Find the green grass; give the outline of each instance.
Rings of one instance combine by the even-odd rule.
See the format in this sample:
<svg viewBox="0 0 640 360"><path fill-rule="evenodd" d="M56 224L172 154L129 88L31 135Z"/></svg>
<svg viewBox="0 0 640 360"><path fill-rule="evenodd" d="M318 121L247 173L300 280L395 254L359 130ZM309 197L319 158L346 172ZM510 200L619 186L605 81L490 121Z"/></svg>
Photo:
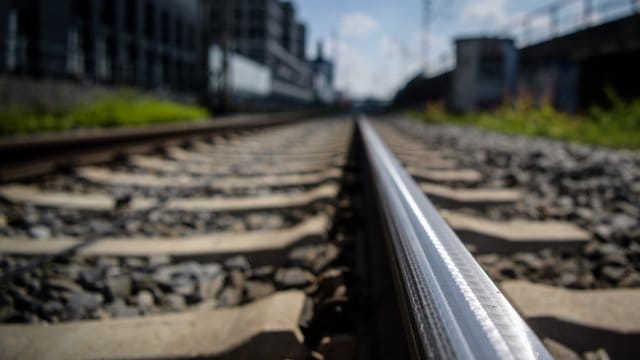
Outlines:
<svg viewBox="0 0 640 360"><path fill-rule="evenodd" d="M183 121L196 121L205 119L209 115L206 109L197 106L180 104L175 102L139 95L131 91L124 91L113 95L101 98L93 102L65 109L46 109L36 106L28 107L15 107L8 109L0 109L0 135L4 136L68 130L84 128L98 128L172 123Z"/></svg>
<svg viewBox="0 0 640 360"><path fill-rule="evenodd" d="M412 113L417 117L431 123L455 123L475 126L483 129L510 134L545 137L562 140L616 148L640 149L640 100L625 102L619 99L612 91L606 90L612 105L609 109L594 107L585 114L577 115L570 115L557 111L550 105L535 106L531 101L521 100L512 106L504 106L492 112L487 112L463 114L453 114L444 110L443 106L436 104L429 104L423 113Z"/></svg>

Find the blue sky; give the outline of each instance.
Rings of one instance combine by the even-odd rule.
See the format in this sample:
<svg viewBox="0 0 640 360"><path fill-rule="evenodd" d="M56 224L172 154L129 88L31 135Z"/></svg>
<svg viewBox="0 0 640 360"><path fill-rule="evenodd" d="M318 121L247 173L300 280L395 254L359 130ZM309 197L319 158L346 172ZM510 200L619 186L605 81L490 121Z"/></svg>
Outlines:
<svg viewBox="0 0 640 360"><path fill-rule="evenodd" d="M529 11L547 5L550 1L515 0L431 0L432 18L429 34L423 34L421 28L422 0L294 0L299 18L308 25L308 53L314 56L317 41L322 40L325 45L325 54L334 55L338 51L336 86L354 96L366 96L387 97L392 96L396 89L423 68L421 40L428 39L428 72L437 72L453 63L452 39L461 35L497 34L506 25Z"/></svg>

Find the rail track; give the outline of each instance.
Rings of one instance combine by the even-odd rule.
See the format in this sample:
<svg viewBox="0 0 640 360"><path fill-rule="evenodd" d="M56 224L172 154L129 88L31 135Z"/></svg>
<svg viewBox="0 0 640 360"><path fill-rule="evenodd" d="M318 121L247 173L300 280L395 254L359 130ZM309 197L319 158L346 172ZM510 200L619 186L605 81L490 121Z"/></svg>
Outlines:
<svg viewBox="0 0 640 360"><path fill-rule="evenodd" d="M73 140L49 155L41 151L56 148L55 141L0 145L4 158L13 145L20 154L2 173L3 183L0 187L0 349L6 358L306 358L323 359L372 358L551 358L570 348L579 353L603 349L618 356L634 357L633 339L638 336L633 317L620 312L594 320L585 315L592 306L630 303L639 296L631 290L623 297L603 292L597 300L578 298L572 291L538 285L534 273L517 273L530 282L509 282L499 265L507 257L526 267L536 263L534 253L550 249L574 252L589 243L590 233L572 224L557 222L492 222L477 215L489 209L513 206L522 192L517 189L483 189L485 174L459 167L454 149L430 149L424 141L403 131L395 122L330 117L326 118L266 119L191 129L170 133L98 136L87 140Z"/></svg>

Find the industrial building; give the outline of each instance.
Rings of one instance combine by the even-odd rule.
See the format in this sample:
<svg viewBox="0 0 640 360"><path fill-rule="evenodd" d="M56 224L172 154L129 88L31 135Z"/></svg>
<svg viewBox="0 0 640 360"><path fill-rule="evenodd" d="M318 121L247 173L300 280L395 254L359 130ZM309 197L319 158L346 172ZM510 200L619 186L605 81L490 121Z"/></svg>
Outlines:
<svg viewBox="0 0 640 360"><path fill-rule="evenodd" d="M287 1L271 0L238 0L230 2L217 1L212 3L211 12L211 18L214 23L213 30L213 41L221 45L226 35L232 51L267 67L271 72L271 89L273 98L287 99L305 102L313 101L312 78L311 66L306 58L306 27L296 19L296 13L293 4ZM224 14L234 14L224 20ZM228 21L226 32L223 21Z"/></svg>
<svg viewBox="0 0 640 360"><path fill-rule="evenodd" d="M202 89L203 79L210 78L208 82L216 94L215 87L219 85L223 51L221 40L226 35L229 45L229 82L242 82L228 85L233 97L248 98L252 95L276 103L305 103L314 100L313 68L306 57L306 27L296 18L296 10L291 2L275 0L204 1L195 0L0 0L0 73L44 79L63 79L110 85L124 85L176 93L196 94ZM203 67L203 36L206 36L209 69ZM252 83L246 79L257 73L260 80ZM205 8L210 8L209 16L202 16Z"/></svg>
<svg viewBox="0 0 640 360"><path fill-rule="evenodd" d="M516 86L518 53L513 40L497 38L465 38L456 40L456 59L458 64L453 71L450 94L452 107L460 111L469 110L486 109L501 105L509 95L515 94Z"/></svg>
<svg viewBox="0 0 640 360"><path fill-rule="evenodd" d="M197 66L197 1L168 0L0 0L0 26L2 72L32 76L40 78L73 78L93 81L106 84L120 84L148 88L162 88L177 92L192 92L198 89L193 69Z"/></svg>
<svg viewBox="0 0 640 360"><path fill-rule="evenodd" d="M636 0L629 2L615 2L615 6L598 8L589 6L591 2L584 0L584 11L563 19L562 27L553 20L560 9L554 4L531 14L526 23L500 37L458 38L455 43L456 63L453 69L428 78L421 74L415 77L396 93L393 103L394 108L414 107L422 109L428 102L442 102L452 109L458 111L473 111L489 109L521 97L534 100L540 103L550 103L557 109L570 113L587 110L593 106L611 106L610 94L613 90L621 99L632 100L640 97L640 89L637 84L640 55L640 43L637 38L640 33L640 3ZM550 24L549 28L532 31L536 24L533 20Z"/></svg>

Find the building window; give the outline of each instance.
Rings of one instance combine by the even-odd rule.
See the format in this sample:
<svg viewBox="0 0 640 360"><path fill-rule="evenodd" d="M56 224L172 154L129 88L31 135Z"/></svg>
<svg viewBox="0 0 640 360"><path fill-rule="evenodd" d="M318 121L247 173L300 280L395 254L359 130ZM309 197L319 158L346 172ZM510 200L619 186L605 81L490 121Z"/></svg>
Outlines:
<svg viewBox="0 0 640 360"><path fill-rule="evenodd" d="M503 57L499 55L483 55L480 59L479 74L480 78L484 81L502 81L503 75L503 70L504 64Z"/></svg>
<svg viewBox="0 0 640 360"><path fill-rule="evenodd" d="M128 74L127 78L133 83L135 83L137 74L138 62L138 57L137 50L138 48L133 41L128 44L127 48L128 68Z"/></svg>
<svg viewBox="0 0 640 360"><path fill-rule="evenodd" d="M110 59L110 65L111 67L109 73L112 78L117 72L118 63L116 60L117 45L116 44L116 38L113 34L106 37L106 41L107 59Z"/></svg>
<svg viewBox="0 0 640 360"><path fill-rule="evenodd" d="M101 16L102 24L107 27L115 27L115 10L116 2L112 0L103 0L101 3Z"/></svg>
<svg viewBox="0 0 640 360"><path fill-rule="evenodd" d="M90 15L90 2L85 0L75 0L73 3L72 8L73 6L73 12L75 16L84 19L88 19Z"/></svg>
<svg viewBox="0 0 640 360"><path fill-rule="evenodd" d="M20 61L20 41L18 31L18 15L16 10L12 9L9 14L8 19L7 49L5 62L8 70L11 71L15 70L17 68Z"/></svg>
<svg viewBox="0 0 640 360"><path fill-rule="evenodd" d="M183 35L182 20L178 18L176 18L175 25L175 43L176 47L181 48L183 44Z"/></svg>
<svg viewBox="0 0 640 360"><path fill-rule="evenodd" d="M84 54L82 50L82 42L81 38L80 33L77 28L69 29L67 40L67 70L69 74L76 75L82 75L84 72Z"/></svg>
<svg viewBox="0 0 640 360"><path fill-rule="evenodd" d="M156 61L157 57L153 50L148 50L146 54L146 71L147 83L148 87L155 87L157 84L157 70Z"/></svg>
<svg viewBox="0 0 640 360"><path fill-rule="evenodd" d="M163 10L162 13L161 23L162 31L162 39L163 43L168 44L169 44L170 22L170 18L169 14L167 10Z"/></svg>
<svg viewBox="0 0 640 360"><path fill-rule="evenodd" d="M108 80L111 75L111 60L109 56L107 42L105 38L99 40L96 44L96 72L98 79L104 80Z"/></svg>
<svg viewBox="0 0 640 360"><path fill-rule="evenodd" d="M192 26L188 26L187 43L187 47L191 50L195 50L196 45L195 44L196 36L196 31L194 27Z"/></svg>
<svg viewBox="0 0 640 360"><path fill-rule="evenodd" d="M145 22L145 34L146 38L152 40L155 36L155 9L151 1L147 1L145 4L145 16L144 14Z"/></svg>
<svg viewBox="0 0 640 360"><path fill-rule="evenodd" d="M132 33L136 33L137 17L137 6L138 2L135 0L126 0L125 17L125 27L128 32Z"/></svg>
<svg viewBox="0 0 640 360"><path fill-rule="evenodd" d="M162 67L161 74L162 72L161 86L164 87L168 87L170 79L170 60L168 55L164 54L163 56L162 54Z"/></svg>
<svg viewBox="0 0 640 360"><path fill-rule="evenodd" d="M32 1L24 1L16 7L9 9L6 26L6 38L0 40L0 42L6 42L6 52L4 61L8 71L29 71L30 59L34 58L38 55L34 52L37 50L34 45L38 43L39 35L39 24L37 20L38 4Z"/></svg>

